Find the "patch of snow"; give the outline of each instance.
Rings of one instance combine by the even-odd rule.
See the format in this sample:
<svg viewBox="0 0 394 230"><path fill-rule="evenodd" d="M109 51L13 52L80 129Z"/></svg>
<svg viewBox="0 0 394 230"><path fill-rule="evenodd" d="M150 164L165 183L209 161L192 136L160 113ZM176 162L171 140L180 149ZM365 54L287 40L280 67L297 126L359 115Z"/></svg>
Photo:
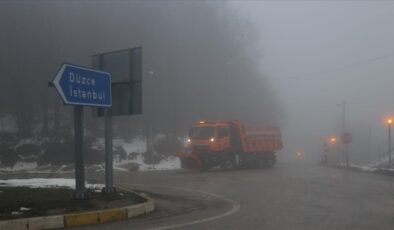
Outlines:
<svg viewBox="0 0 394 230"><path fill-rule="evenodd" d="M37 167L37 169L46 169L54 167L51 165L53 164L45 164L47 165L42 165Z"/></svg>
<svg viewBox="0 0 394 230"><path fill-rule="evenodd" d="M22 146L27 144L42 145L43 142L49 139L47 138L41 138L38 136L30 138L22 139L14 146L12 147L15 149Z"/></svg>
<svg viewBox="0 0 394 230"><path fill-rule="evenodd" d="M349 162L349 166L352 167L356 168L360 168L360 165L352 162ZM345 163L345 165L346 165L346 164Z"/></svg>
<svg viewBox="0 0 394 230"><path fill-rule="evenodd" d="M93 191L97 192L97 191L101 192L101 190L106 186L103 184L87 184L86 187L93 190Z"/></svg>
<svg viewBox="0 0 394 230"><path fill-rule="evenodd" d="M21 206L20 211L30 211L32 209L30 208L22 207Z"/></svg>
<svg viewBox="0 0 394 230"><path fill-rule="evenodd" d="M124 150L129 154L134 152L135 153L141 153L146 152L146 141L140 138L134 138L131 143L128 143L123 140L117 139L119 140L114 141L114 146L119 147L123 147Z"/></svg>
<svg viewBox="0 0 394 230"><path fill-rule="evenodd" d="M360 170L365 171L373 172L377 170L375 167L372 167L368 165L360 165L355 163L349 162L349 166L353 168L356 168ZM340 166L345 167L346 165L347 164L343 162L337 165Z"/></svg>
<svg viewBox="0 0 394 230"><path fill-rule="evenodd" d="M146 144L145 140L140 137L133 139L130 143L122 139L114 139L114 150L118 147L122 147L126 152L129 155L133 153L136 154L135 159L119 160L114 159L114 169L120 171L129 171L129 168L131 168L130 163L138 164L139 170L144 171L161 170L165 170L180 169L180 162L178 158L173 156L169 157L154 165L154 167L150 164L145 164L143 154L146 150ZM13 167L9 167L1 168L0 174L3 173L7 173L19 171L27 171L33 173L49 173L53 172L60 173L70 173L74 171L73 165L52 166L51 164L40 166L38 166L37 162L32 162L18 161ZM93 148L104 150L104 138L100 138L93 144ZM93 170L96 172L100 172L104 171L103 164L98 164L89 166L85 168ZM18 144L27 143L32 143L36 140L30 139L25 139ZM30 158L30 156L24 158Z"/></svg>
<svg viewBox="0 0 394 230"><path fill-rule="evenodd" d="M171 170L180 169L181 167L179 158L175 157L176 156L171 156L164 160L162 160L158 163L153 166L152 164L147 164L144 162L144 158L142 154L138 154L135 158L136 159L129 160L125 160L118 163L115 163L114 169L118 170L123 169L120 171L129 171L123 167L121 167L131 163L135 163L139 165L139 171L143 171L164 170Z"/></svg>
<svg viewBox="0 0 394 230"><path fill-rule="evenodd" d="M96 139L96 141L92 143L91 148L97 150L103 150L104 148L104 140L103 138L100 138Z"/></svg>
<svg viewBox="0 0 394 230"><path fill-rule="evenodd" d="M149 164L149 165L146 164L140 165L140 170L143 171L162 170L169 170L180 169L181 167L180 161L179 158L172 156L168 158L159 162L159 163L154 165L154 166Z"/></svg>
<svg viewBox="0 0 394 230"><path fill-rule="evenodd" d="M112 167L116 170L120 171L127 172L128 170L124 168L116 166Z"/></svg>
<svg viewBox="0 0 394 230"><path fill-rule="evenodd" d="M18 155L19 159L21 159L23 161L34 159L38 159L39 157L39 155L33 155L33 154L28 156Z"/></svg>
<svg viewBox="0 0 394 230"><path fill-rule="evenodd" d="M361 168L360 166L361 170L365 171L369 171L372 172L376 171L376 168L374 168L367 166L361 166Z"/></svg>
<svg viewBox="0 0 394 230"><path fill-rule="evenodd" d="M105 171L104 165L103 164L99 164L97 170L96 168L96 172L100 172Z"/></svg>
<svg viewBox="0 0 394 230"><path fill-rule="evenodd" d="M17 161L13 167L13 171L26 170L31 170L37 168L37 162L29 162Z"/></svg>
<svg viewBox="0 0 394 230"><path fill-rule="evenodd" d="M113 150L116 150L117 147L121 147L128 153L134 153L132 152L138 153L142 153L146 151L146 141L139 137L136 138L132 139L131 142L128 142L123 139L121 139L117 138L113 139ZM103 138L97 138L96 142L92 143L92 148L98 150L103 150L105 145L105 139Z"/></svg>
<svg viewBox="0 0 394 230"><path fill-rule="evenodd" d="M67 165L63 165L59 167L56 171L57 172L62 172L65 167L66 169Z"/></svg>
<svg viewBox="0 0 394 230"><path fill-rule="evenodd" d="M382 167L379 169L383 170L388 171L394 171L394 168L389 168Z"/></svg>
<svg viewBox="0 0 394 230"><path fill-rule="evenodd" d="M0 187L22 187L39 188L60 187L71 187L75 186L75 180L73 179L53 178L49 179L41 178L34 178L32 179L16 179L4 180L0 180Z"/></svg>
<svg viewBox="0 0 394 230"><path fill-rule="evenodd" d="M372 168L377 168L382 167L386 165L388 165L389 160L389 156L388 156L387 151L383 154L387 154L387 155L383 156L378 159L371 161L367 166L371 167Z"/></svg>
<svg viewBox="0 0 394 230"><path fill-rule="evenodd" d="M15 171L29 171L37 168L37 162L31 162L17 161L14 165L13 167L6 167L1 169L4 171L10 172Z"/></svg>
<svg viewBox="0 0 394 230"><path fill-rule="evenodd" d="M75 188L75 179L57 178L34 178L30 179L16 179L4 180L0 180L0 187L21 187L40 188L64 187ZM86 187L89 188L97 189L102 188L105 186L101 184L87 184Z"/></svg>
<svg viewBox="0 0 394 230"><path fill-rule="evenodd" d="M18 211L15 211L11 212L11 215L22 215L23 213Z"/></svg>

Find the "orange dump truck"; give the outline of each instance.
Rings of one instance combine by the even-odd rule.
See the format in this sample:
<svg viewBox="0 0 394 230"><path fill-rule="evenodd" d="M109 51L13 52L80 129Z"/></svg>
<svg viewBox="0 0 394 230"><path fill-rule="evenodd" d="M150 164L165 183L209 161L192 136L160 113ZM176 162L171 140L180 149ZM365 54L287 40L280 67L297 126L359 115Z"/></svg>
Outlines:
<svg viewBox="0 0 394 230"><path fill-rule="evenodd" d="M239 120L232 120L228 121L201 121L196 124L190 129L189 134L188 144L190 148L190 152L178 152L177 156L181 159L181 167L191 169L207 169L218 166L225 170L229 170L239 166L247 166L270 167L276 163L276 159L275 152L282 149L281 133L279 128L257 127L250 127L244 126Z"/></svg>

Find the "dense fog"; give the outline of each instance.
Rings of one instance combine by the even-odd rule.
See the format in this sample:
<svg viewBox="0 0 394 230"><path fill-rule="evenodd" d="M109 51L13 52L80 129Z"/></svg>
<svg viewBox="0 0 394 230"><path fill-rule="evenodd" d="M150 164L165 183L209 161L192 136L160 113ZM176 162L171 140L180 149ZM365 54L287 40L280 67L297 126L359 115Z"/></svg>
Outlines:
<svg viewBox="0 0 394 230"><path fill-rule="evenodd" d="M12 102L2 96L4 104L9 103L9 107L3 106L4 113L28 113L32 119L40 119L46 110L53 108L52 103L57 99L45 83L51 79L62 62L69 62L89 66L91 55L116 50L141 46L143 50L144 86L144 116L150 117L148 121L167 131L181 131L189 126L191 122L201 119L241 119L251 123L275 123L278 119L274 91L258 68L258 52L248 53L248 49L258 38L253 24L241 18L226 3L184 2L94 2L47 2L4 2L1 11L3 33L2 40L2 63L3 75L1 79L4 87L3 93L12 98Z"/></svg>
<svg viewBox="0 0 394 230"><path fill-rule="evenodd" d="M22 137L62 135L72 123L71 106L64 106L55 91L47 85L63 62L92 66L92 55L126 48L143 47L143 115L115 117L113 134L130 137L146 134L147 127L153 129L154 133L184 137L189 127L197 120L210 120L239 119L250 125L279 126L282 130L285 148L279 155L288 159L295 159L295 151L305 152L305 157L315 162L320 160L324 143L328 137L341 134L343 121L341 103L346 102L346 131L353 133L353 142L350 146L351 157L356 161L365 162L381 157L386 149L386 128L383 120L391 113L390 100L393 96L391 75L393 55L391 48L394 35L391 29L393 4L386 2L354 2L318 3L306 2L292 3L217 1L2 1L0 9L0 48L0 69L2 130L6 131L9 126ZM103 118L92 117L92 110L85 113L88 132L99 138L103 134Z"/></svg>

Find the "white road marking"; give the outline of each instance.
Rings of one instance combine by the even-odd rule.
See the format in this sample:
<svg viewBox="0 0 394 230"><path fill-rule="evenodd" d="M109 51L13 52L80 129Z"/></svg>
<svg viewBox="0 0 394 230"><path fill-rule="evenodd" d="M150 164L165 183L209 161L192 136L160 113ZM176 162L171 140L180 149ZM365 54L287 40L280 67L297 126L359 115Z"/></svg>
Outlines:
<svg viewBox="0 0 394 230"><path fill-rule="evenodd" d="M149 230L161 230L177 228L203 223L223 218L233 214L239 211L240 209L240 205L236 201L226 197L213 193L195 189L178 187L168 186L149 185L147 184L132 184L137 186L154 187L168 188L171 189L187 191L192 192L199 193L207 195L221 199L231 203L232 207L230 210L223 213L215 216L187 222L176 224L164 226L156 227L148 229ZM118 186L123 189L128 190L128 189L122 186Z"/></svg>

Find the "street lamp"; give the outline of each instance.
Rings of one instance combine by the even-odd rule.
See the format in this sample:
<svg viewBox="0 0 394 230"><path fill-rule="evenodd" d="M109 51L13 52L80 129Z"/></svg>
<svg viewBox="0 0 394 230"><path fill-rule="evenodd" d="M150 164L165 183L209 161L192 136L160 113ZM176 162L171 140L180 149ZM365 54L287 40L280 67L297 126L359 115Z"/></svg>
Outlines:
<svg viewBox="0 0 394 230"><path fill-rule="evenodd" d="M393 122L393 119L392 118L388 118L387 120L388 130L388 148L389 164L390 169L391 167L391 126Z"/></svg>
<svg viewBox="0 0 394 230"><path fill-rule="evenodd" d="M328 164L334 160L333 155L334 151L330 153L329 154L329 149L332 148L334 150L334 146L335 146L337 142L337 138L334 136L332 136L327 139L324 145L325 147L326 154L324 160L325 163ZM327 156L330 155L331 155L332 156Z"/></svg>
<svg viewBox="0 0 394 230"><path fill-rule="evenodd" d="M297 159L301 159L301 158L303 154L301 151L297 151L296 153L296 157Z"/></svg>

